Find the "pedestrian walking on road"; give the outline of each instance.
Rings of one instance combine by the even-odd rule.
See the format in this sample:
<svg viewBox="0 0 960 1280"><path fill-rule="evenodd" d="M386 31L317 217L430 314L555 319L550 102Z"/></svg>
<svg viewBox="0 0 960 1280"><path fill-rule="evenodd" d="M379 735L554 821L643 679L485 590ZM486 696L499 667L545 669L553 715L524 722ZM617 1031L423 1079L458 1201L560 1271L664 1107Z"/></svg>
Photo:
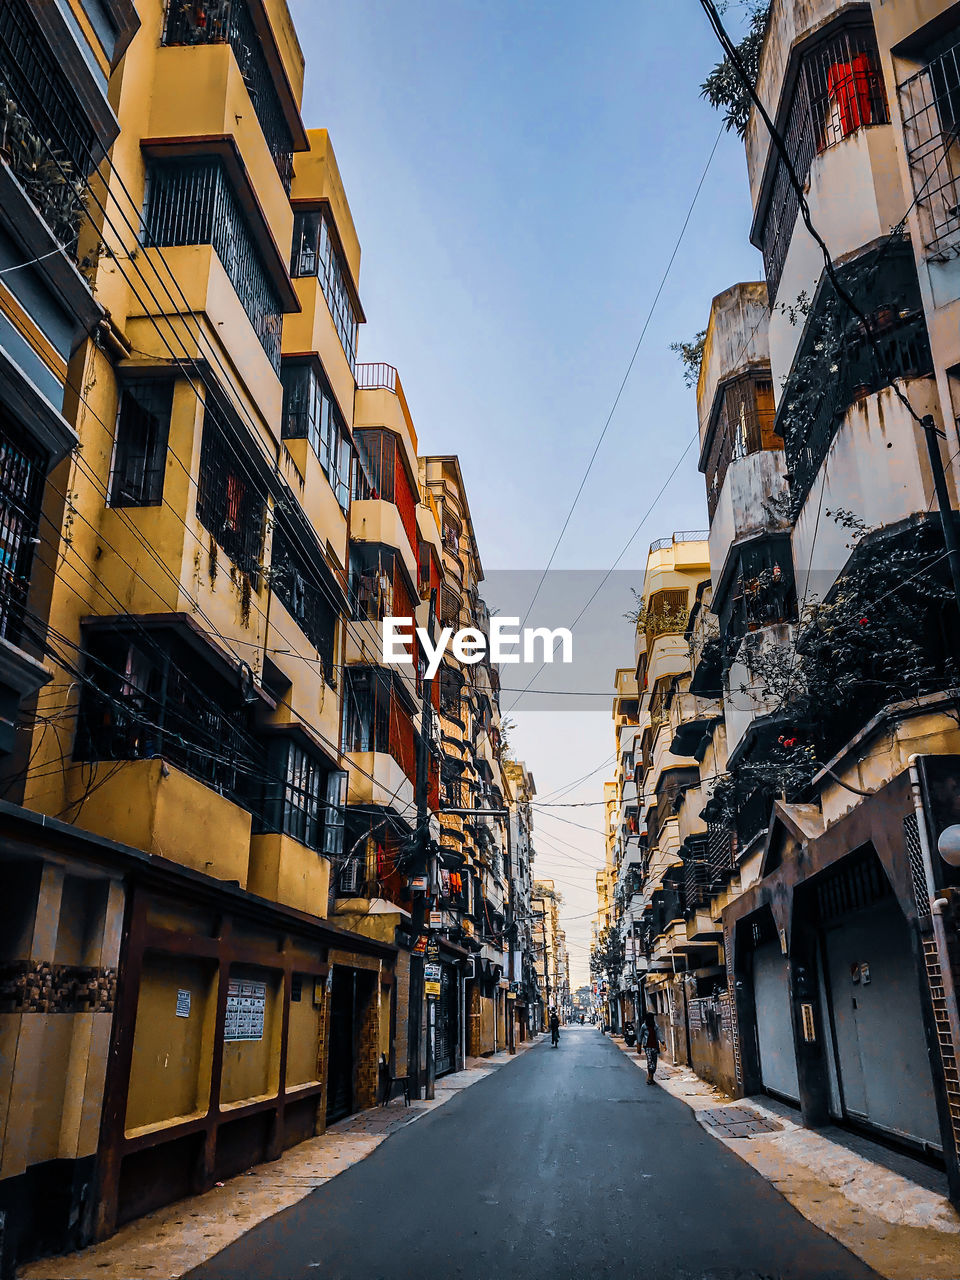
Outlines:
<svg viewBox="0 0 960 1280"><path fill-rule="evenodd" d="M552 1011L550 1018L550 1028L553 1047L557 1047L559 1043L559 1036L560 1022L556 1011Z"/></svg>
<svg viewBox="0 0 960 1280"><path fill-rule="evenodd" d="M661 1046L666 1047L661 1038L654 1014L649 1011L645 1013L638 1044L638 1048L645 1052L647 1068L647 1085L653 1085Z"/></svg>

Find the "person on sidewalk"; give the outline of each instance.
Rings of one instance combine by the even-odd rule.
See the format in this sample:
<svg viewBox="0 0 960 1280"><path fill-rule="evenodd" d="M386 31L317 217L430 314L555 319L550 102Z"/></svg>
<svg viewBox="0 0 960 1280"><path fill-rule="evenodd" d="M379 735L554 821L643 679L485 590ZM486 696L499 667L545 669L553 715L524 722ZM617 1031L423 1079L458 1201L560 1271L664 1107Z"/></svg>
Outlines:
<svg viewBox="0 0 960 1280"><path fill-rule="evenodd" d="M655 1017L652 1011L647 1011L644 1016L637 1048L645 1052L647 1068L647 1085L653 1085L661 1046L666 1047L660 1036Z"/></svg>

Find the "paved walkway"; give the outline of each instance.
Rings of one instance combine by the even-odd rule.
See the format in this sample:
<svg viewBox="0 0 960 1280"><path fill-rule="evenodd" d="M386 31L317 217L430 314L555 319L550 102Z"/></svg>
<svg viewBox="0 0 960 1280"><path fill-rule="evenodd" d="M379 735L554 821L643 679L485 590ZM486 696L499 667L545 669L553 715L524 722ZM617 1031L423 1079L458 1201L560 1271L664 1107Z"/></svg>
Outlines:
<svg viewBox="0 0 960 1280"><path fill-rule="evenodd" d="M176 1202L129 1224L104 1243L65 1257L42 1260L22 1268L17 1275L26 1280L177 1280L192 1267L218 1253L260 1223L290 1207L370 1155L387 1138L424 1117L517 1058L503 1052L489 1058L468 1058L466 1070L439 1079L434 1100L405 1105L397 1099L388 1107L368 1109L333 1126L324 1135L300 1144L275 1161L259 1166L199 1196ZM521 1055L536 1042L520 1045Z"/></svg>
<svg viewBox="0 0 960 1280"><path fill-rule="evenodd" d="M769 1181L800 1213L858 1255L888 1280L956 1280L960 1275L960 1218L947 1199L945 1174L834 1127L816 1131L802 1128L796 1111L763 1096L734 1102L687 1069L660 1065L660 1086L691 1108L706 1130ZM748 1138L731 1136L737 1125L723 1124L724 1117L738 1118L745 1109L765 1125L749 1124L745 1128L766 1128ZM645 1063L619 1039L612 1040L641 1071Z"/></svg>
<svg viewBox="0 0 960 1280"><path fill-rule="evenodd" d="M392 1138L361 1163L247 1234L189 1275L198 1280L395 1280L466 1280L613 1277L623 1280L868 1280L877 1274L795 1211L769 1183L703 1130L687 1105L660 1088L647 1088L642 1075L617 1046L590 1027L564 1030L558 1051L545 1042Z"/></svg>

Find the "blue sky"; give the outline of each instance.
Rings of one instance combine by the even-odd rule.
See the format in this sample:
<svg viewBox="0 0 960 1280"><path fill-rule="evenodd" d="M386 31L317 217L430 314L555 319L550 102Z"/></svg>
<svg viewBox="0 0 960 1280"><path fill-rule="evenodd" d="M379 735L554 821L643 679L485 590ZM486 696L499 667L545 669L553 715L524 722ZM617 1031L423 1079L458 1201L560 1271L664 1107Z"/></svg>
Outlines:
<svg viewBox="0 0 960 1280"><path fill-rule="evenodd" d="M307 62L304 119L331 134L362 246L361 295L368 320L360 339L360 359L385 361L399 368L423 451L460 454L485 569L543 568L616 394L719 127L719 117L699 96L699 84L718 57L698 0L597 0L592 4L514 0L290 0ZM556 562L560 568L607 569L696 430L695 402L669 344L704 327L712 296L738 280L759 278L761 261L748 241L750 213L742 144L724 134L675 266ZM545 794L586 772L613 750L608 704L596 713L531 712L521 702L513 739ZM602 841L593 833L560 823L560 816L600 828L600 807L543 813L539 873L555 875L573 918L595 905L592 865L602 860ZM706 524L703 482L693 449L624 563L640 569L651 539ZM589 919L570 923L571 955L583 977ZM598 800L602 772L565 799ZM632 658L630 626L624 621L623 663ZM613 681L599 672L595 688Z"/></svg>

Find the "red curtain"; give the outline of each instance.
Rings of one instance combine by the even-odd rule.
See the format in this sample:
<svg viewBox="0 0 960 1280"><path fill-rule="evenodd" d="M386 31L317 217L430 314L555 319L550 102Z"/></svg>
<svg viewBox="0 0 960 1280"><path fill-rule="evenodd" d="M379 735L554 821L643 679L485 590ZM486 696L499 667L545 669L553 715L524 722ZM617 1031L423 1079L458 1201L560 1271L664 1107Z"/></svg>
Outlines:
<svg viewBox="0 0 960 1280"><path fill-rule="evenodd" d="M872 72L869 56L862 53L855 56L852 61L832 64L828 73L828 90L839 111L841 136L846 137L860 128L872 122L872 113L870 89Z"/></svg>

